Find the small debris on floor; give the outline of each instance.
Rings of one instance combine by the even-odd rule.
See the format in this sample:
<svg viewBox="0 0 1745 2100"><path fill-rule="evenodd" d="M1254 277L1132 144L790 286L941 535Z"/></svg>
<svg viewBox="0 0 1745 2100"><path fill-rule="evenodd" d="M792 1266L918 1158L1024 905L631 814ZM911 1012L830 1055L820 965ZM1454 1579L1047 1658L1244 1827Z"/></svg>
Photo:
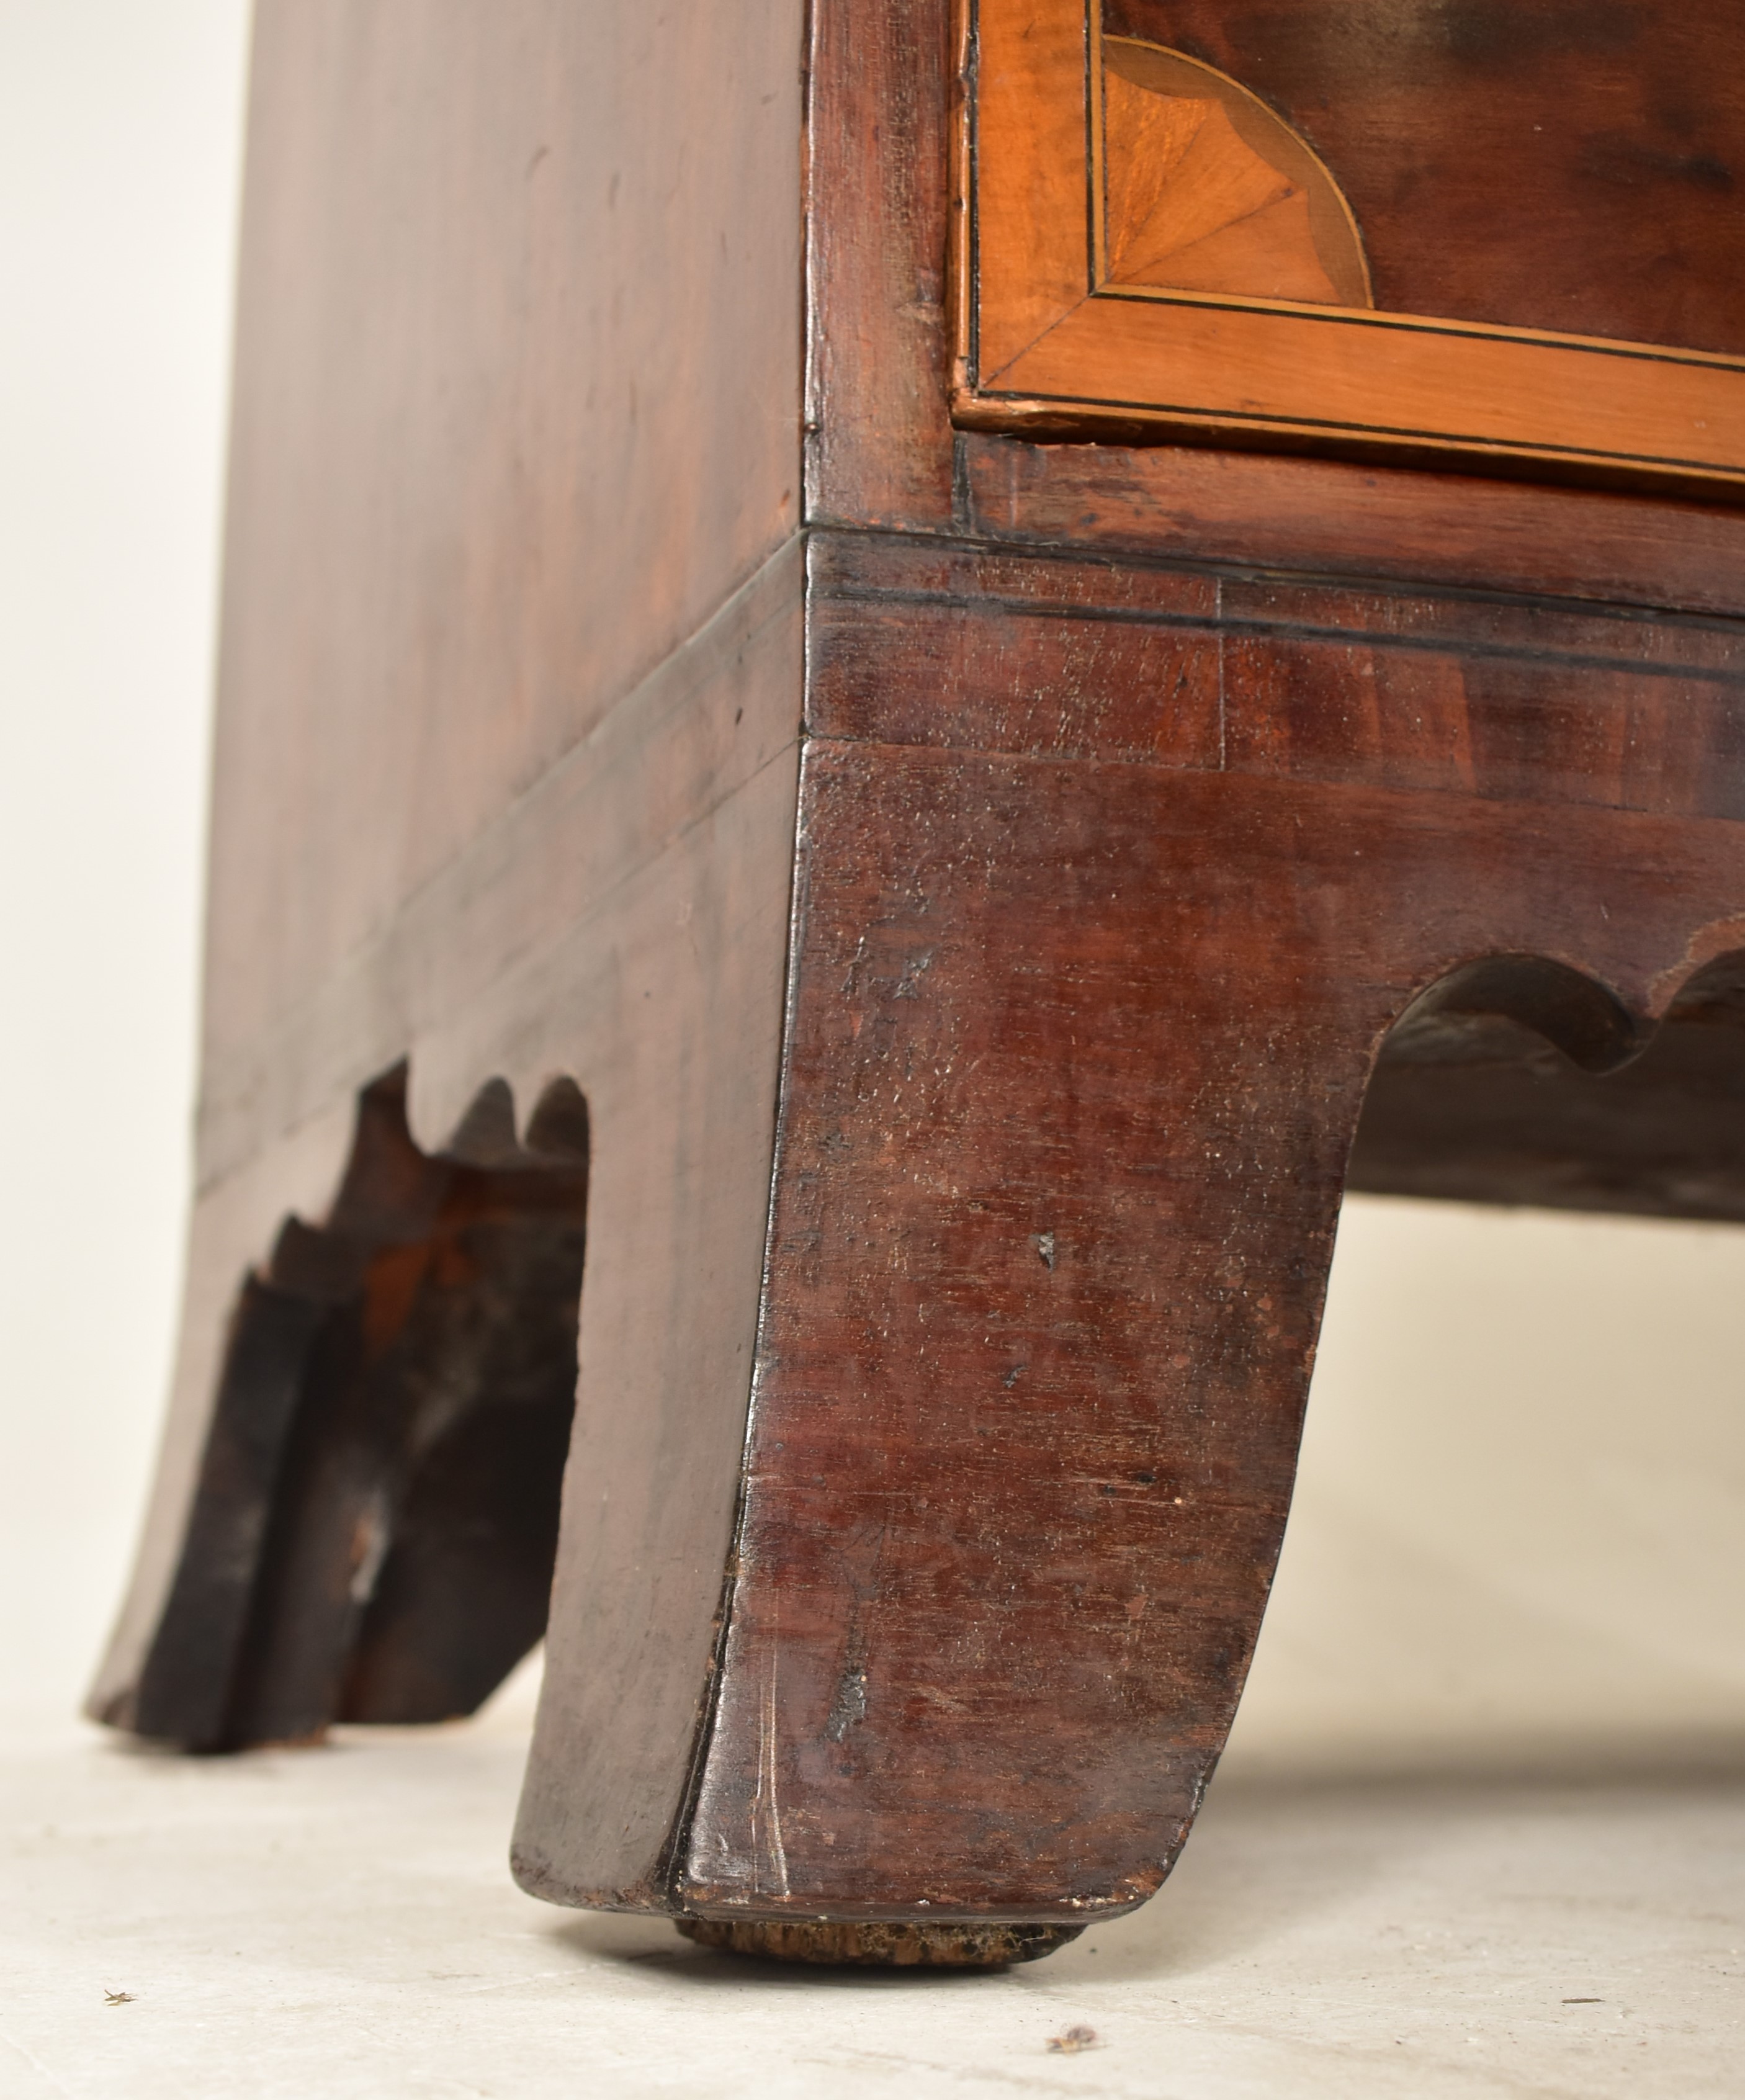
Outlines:
<svg viewBox="0 0 1745 2100"><path fill-rule="evenodd" d="M129 2003L135 2001L135 1994L123 1991L119 1992L105 1990L104 1994L105 2003L112 2005Z"/></svg>
<svg viewBox="0 0 1745 2100"><path fill-rule="evenodd" d="M1100 2045L1096 2030L1085 2025L1073 2025L1061 2033L1048 2038L1046 2045L1048 2052L1067 2054L1078 2053Z"/></svg>
<svg viewBox="0 0 1745 2100"><path fill-rule="evenodd" d="M1605 2002L1602 1998L1590 1996L1564 1997L1562 2001L1564 2005L1600 2004Z"/></svg>

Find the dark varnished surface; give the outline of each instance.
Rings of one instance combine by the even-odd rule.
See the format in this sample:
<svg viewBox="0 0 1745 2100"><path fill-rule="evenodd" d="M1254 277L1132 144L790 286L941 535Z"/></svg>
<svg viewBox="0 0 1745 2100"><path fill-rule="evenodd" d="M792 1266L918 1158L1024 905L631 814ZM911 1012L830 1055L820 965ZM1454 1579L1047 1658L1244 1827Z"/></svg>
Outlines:
<svg viewBox="0 0 1745 2100"><path fill-rule="evenodd" d="M647 1882L684 1794L731 1531L769 1191L800 716L801 4L784 0L746 15L692 0L663 9L563 0L262 0L256 24L218 726L197 1184L177 1388L135 1574L93 1701L119 1721L137 1717L227 1432L226 1326L286 1215L328 1224L358 1089L405 1058L417 1148L439 1155L486 1083L505 1080L523 1115L562 1074L585 1093L592 1119L587 1292L557 1368L566 1407L583 1377L557 1591L574 1646L554 1640L546 1723L557 1810L599 1842L589 1868L614 1886ZM487 1650L528 1637L521 1540L478 1525L476 1502L529 1485L548 1562L562 1438L515 1440L516 1334L534 1347L549 1330L522 1303L480 1382L503 1400L488 1450L460 1436L412 1480L344 1691L347 1712L405 1718L416 1691L399 1629L420 1616ZM306 1476L346 1551L336 1604L331 1565L289 1585L258 1710L290 1710L293 1649L332 1660L355 1529L315 1452ZM271 1403L297 1383L269 1378L245 1456L275 1462ZM465 1659L438 1674L447 1713L478 1696L481 1673ZM196 1625L180 1657L208 1686L227 1670ZM467 1356L464 1322L419 1369L440 1383ZM260 1472L231 1482L239 1529L262 1511ZM278 1330L259 1355L281 1372L297 1338ZM605 1695L572 1727L566 1688ZM491 1570L465 1572L468 1541L490 1548Z"/></svg>
<svg viewBox="0 0 1745 2100"><path fill-rule="evenodd" d="M1737 62L1745 15L1737 0L1105 0L1106 29L1179 49L1214 65L1264 98L1311 141L1335 174L1363 231L1378 307L1405 312L1723 351L1745 351L1745 285L1738 267L1738 215L1745 172L1745 88Z"/></svg>
<svg viewBox="0 0 1745 2100"><path fill-rule="evenodd" d="M706 1909L907 1908L1056 1917L1139 1899L1165 1872L1234 1708L1281 1532L1345 1158L1376 1043L1418 988L1465 959L1498 950L1555 952L1642 1009L1703 918L1745 911L1745 860L1730 824L1353 788L1139 765L818 739L808 749L803 800L806 898L769 1299L729 1644L681 1896Z"/></svg>
<svg viewBox="0 0 1745 2100"><path fill-rule="evenodd" d="M960 466L967 515L976 529L997 540L1307 572L1618 603L1650 610L1745 614L1745 514L1729 507L1481 480L1459 475L1183 448L1028 443L997 437L965 435Z"/></svg>
<svg viewBox="0 0 1745 2100"><path fill-rule="evenodd" d="M1375 590L860 535L815 540L796 997L757 1403L718 1705L675 1899L711 1911L1075 1917L1139 1899L1168 1869L1234 1709L1280 1534L1346 1161L1377 1048L1425 988L1488 955L1555 958L1473 978L1469 1033L1443 1028L1439 1114L1399 1115L1403 1092L1383 1079L1358 1166L1373 1186L1432 1185L1439 1172L1486 1201L1606 1187L1611 1207L1738 1215L1745 1193L1724 1138L1698 1189L1688 1161L1745 1049L1734 1009L1700 989L1654 1035L1681 982L1745 939L1738 636L1725 624L1476 596ZM1501 1039L1542 1092L1548 1067L1584 1106L1503 1129L1481 1082ZM1709 1092L1694 1088L1688 1047L1701 1026Z"/></svg>
<svg viewBox="0 0 1745 2100"><path fill-rule="evenodd" d="M1358 781L1483 797L1562 802L1737 818L1745 815L1745 636L1721 626L1578 614L1571 610L1236 580L1223 589L1227 763L1234 770L1338 783Z"/></svg>
<svg viewBox="0 0 1745 2100"><path fill-rule="evenodd" d="M1745 816L1745 635L1727 623L1467 595L1456 597L1179 567L979 551L970 545L834 534L814 540L811 560L813 651L810 722L817 733L1060 756L1098 756L1318 781L1734 818Z"/></svg>
<svg viewBox="0 0 1745 2100"><path fill-rule="evenodd" d="M690 222L529 307L505 258L544 280L599 232L593 134L536 161L547 97L593 80L584 9L527 0L513 49L483 20L388 1L302 24L283 5L271 36L304 56L267 101L249 296L257 420L285 368L305 452L268 417L244 443L215 877L225 896L209 995L207 1170L183 1447L205 1451L192 1517L163 1495L159 1545L262 1527L287 1484L319 1566L225 1606L223 1665L170 1639L145 1671L204 1667L215 1720L182 1740L237 1740L311 1708L385 1718L474 1697L526 1612L452 1553L472 1495L549 1520L551 1454L520 1464L503 1440L429 1458L361 1619L350 1595L358 1470L325 1432L297 1458L298 1352L332 1337L331 1308L293 1286L297 1232L247 1290L238 1335L265 1339L209 1422L209 1318L277 1216L292 1143L407 1048L452 1118L497 1072L526 1103L566 1070L588 1098L589 1264L546 1687L517 1839L518 1872L557 1900L745 1917L1078 1921L1154 1887L1218 1754L1258 1629L1295 1463L1322 1293L1353 1132L1362 1185L1721 1215L1745 1214L1734 956L1745 949L1745 517L1692 505L1170 448L1039 444L953 434L948 416L946 0L823 0L813 10L808 138L808 518L803 661L799 546L725 598L774 543L802 418L767 409L795 312L782 139L743 180L757 258L722 310L754 314L742 338L676 300L609 328L615 286L687 283ZM491 108L459 126L491 271L458 277L441 186L340 228L299 126L337 124L347 165L406 161L386 112L397 37L438 76L421 108L482 108L471 85L488 43ZM345 1320L392 1303L408 1247L447 1262L480 1220L455 1192L505 1188L487 1117L437 1167L408 1136L412 1223L386 1225L346 1275ZM636 385L637 463L575 472L590 417L566 315L601 327L614 386ZM374 338L355 385L323 288L350 299L389 280L378 312L445 311L456 283L479 288L465 330L427 363L416 327ZM778 126L794 78L765 48L709 138ZM438 443L444 357L474 356L489 406L457 461ZM160 1599L142 1580L114 1718L146 1726L138 1666ZM296 915L297 1001L272 1008L271 943L235 930ZM276 620L342 673L304 704ZM447 665L434 712L371 667ZM406 1352L438 1386L467 1356L466 1335ZM549 1344L553 1292L490 1308ZM409 427L371 412L407 364ZM637 479L633 533L615 534L614 474ZM465 589L452 563L408 562L416 546L472 549ZM344 794L368 785L381 824L347 825ZM644 174L671 126L626 135ZM310 61L355 33L361 68ZM338 596L306 586L355 549Z"/></svg>
<svg viewBox="0 0 1745 2100"><path fill-rule="evenodd" d="M270 1260L242 1286L176 1575L139 1678L103 1716L148 1735L202 1750L317 1736L334 1720L431 1721L473 1711L544 1633L557 1533L557 1488L575 1400L576 1314L584 1257L588 1154L585 1113L571 1088L553 1092L522 1150L500 1088L487 1092L460 1140L472 1156L434 1159L421 1153L406 1130L403 1070L364 1091L347 1176L322 1227L287 1220Z"/></svg>
<svg viewBox="0 0 1745 2100"><path fill-rule="evenodd" d="M205 1052L212 1079L326 986L336 969L704 622L798 526L800 0L774 0L739 20L693 0L666 10L541 0L258 0L240 256L214 798Z"/></svg>
<svg viewBox="0 0 1745 2100"><path fill-rule="evenodd" d="M1374 1192L1443 1199L1527 1202L1544 1207L1745 1223L1745 1004L1738 966L1700 971L1633 1060L1610 1071L1591 1070L1518 1018L1480 1011L1428 1029L1408 1023L1389 1042L1371 1079L1347 1171L1347 1185Z"/></svg>
<svg viewBox="0 0 1745 2100"><path fill-rule="evenodd" d="M952 63L950 0L822 0L811 10L806 237L812 301L808 322L806 492L808 518L947 527L954 515L955 442L946 412L949 364L946 276Z"/></svg>
<svg viewBox="0 0 1745 2100"><path fill-rule="evenodd" d="M1213 576L1159 569L1127 569L981 553L966 545L831 534L813 539L809 569L813 666L808 724L815 734L939 746L972 742L988 750L1156 760L1174 765L1217 765L1223 738L1223 704L1214 624L1220 583Z"/></svg>

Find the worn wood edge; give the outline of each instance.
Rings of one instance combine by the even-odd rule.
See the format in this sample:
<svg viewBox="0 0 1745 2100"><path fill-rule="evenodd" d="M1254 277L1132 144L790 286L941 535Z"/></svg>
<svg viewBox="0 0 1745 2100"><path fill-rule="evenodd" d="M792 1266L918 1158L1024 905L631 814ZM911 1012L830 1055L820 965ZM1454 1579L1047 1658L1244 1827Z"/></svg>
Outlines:
<svg viewBox="0 0 1745 2100"><path fill-rule="evenodd" d="M779 1116L794 893L804 659L796 560L778 633L757 666L788 737L779 753L675 841L660 866L691 852L694 873L649 885L646 908L621 895L600 938L635 951L613 971L614 997L630 1002L640 1050L600 1097L584 1082L597 1139L591 1171L590 1270L584 1282L579 1383L541 1696L510 1857L518 1884L547 1901L589 1908L672 1911L672 1871L711 1714L720 1626L728 1606L765 1274ZM707 885L712 934L699 948L671 908L674 885ZM546 1017L587 993L564 971L535 1006Z"/></svg>
<svg viewBox="0 0 1745 2100"><path fill-rule="evenodd" d="M707 1882L688 1875L676 1882L663 1907L675 1917L694 1918L713 1926L747 1926L758 1927L813 1922L840 1929L928 1924L959 1930L1021 1927L1059 1930L1071 1937L1091 1926L1132 1914L1152 1899L1174 1870L1190 1833L1192 1816L1155 1871L1133 1877L1131 1891L1119 1896L1069 1896L1033 1903L995 1901L981 1904L922 1898L903 1901L797 1900L785 1912L771 1912L767 1891L759 1900L735 1904L722 1900ZM624 1911L643 1906L588 1902L586 1908ZM1197 1789L1202 1797L1210 1771Z"/></svg>
<svg viewBox="0 0 1745 2100"><path fill-rule="evenodd" d="M811 1966L904 1968L989 1970L1040 1959L1078 1937L1081 1926L962 1923L797 1921L782 1919L725 1921L681 1915L674 1921L680 1933L701 1947L747 1957Z"/></svg>
<svg viewBox="0 0 1745 2100"><path fill-rule="evenodd" d="M1407 436L1328 430L1311 424L1257 417L1226 418L1212 411L1192 412L1132 403L989 392L961 385L952 391L949 408L954 425L963 430L1062 443L1179 446L1292 455L1381 466L1450 470L1505 481L1556 482L1578 488L1745 505L1745 465L1737 469L1663 468L1627 465L1603 455L1525 445L1500 451L1476 440L1417 434Z"/></svg>
<svg viewBox="0 0 1745 2100"><path fill-rule="evenodd" d="M720 976L758 980L750 1004L743 983L708 1035L685 1041L683 1017L668 999L641 1055L606 1088L582 1073L597 1138L590 1197L590 1267L584 1280L578 1396L540 1700L510 1855L517 1883L547 1901L598 1909L670 1909L668 1860L686 1802L713 1690L712 1663L729 1575L751 1390L776 1131L797 765L768 769L731 805L756 805L698 867L699 876L748 854L764 860L781 902L713 944ZM652 1088L688 1118L669 1145L636 1105ZM721 1044L737 1012L760 1042ZM723 1106L701 1065L740 1096ZM663 892L650 897L655 920L671 917ZM679 960L647 955L652 974Z"/></svg>

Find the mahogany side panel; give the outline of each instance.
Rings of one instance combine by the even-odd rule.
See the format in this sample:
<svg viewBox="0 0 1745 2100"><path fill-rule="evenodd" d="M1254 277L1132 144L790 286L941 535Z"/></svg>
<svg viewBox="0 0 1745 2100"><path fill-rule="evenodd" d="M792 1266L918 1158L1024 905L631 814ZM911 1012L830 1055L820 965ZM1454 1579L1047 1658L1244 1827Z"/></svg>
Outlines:
<svg viewBox="0 0 1745 2100"><path fill-rule="evenodd" d="M254 31L214 774L204 1049L212 1061L258 1048L430 879L714 612L800 523L801 0L778 0L741 18L694 0L664 10L527 0L262 0Z"/></svg>
<svg viewBox="0 0 1745 2100"><path fill-rule="evenodd" d="M289 1214L315 1224L331 1211L359 1088L407 1059L409 1135L428 1157L465 1145L467 1105L497 1079L523 1115L560 1075L581 1088L591 1127L579 1387L556 1591L584 1656L572 1674L556 1640L533 1790L560 1768L566 1804L606 1835L598 1878L615 1890L647 1884L685 1796L737 1492L774 1136L802 696L802 5L786 0L743 20L690 1L663 11L550 0L262 0L255 38L217 741L196 1204L176 1390L139 1564L92 1704L125 1720L174 1595L214 1442L227 1317ZM377 1630L451 1580L443 1555L389 1552ZM391 1710L403 1694L372 1665L354 1683L355 1711ZM319 1614L325 1576L289 1586L281 1619ZM258 1711L292 1710L263 1683Z"/></svg>
<svg viewBox="0 0 1745 2100"><path fill-rule="evenodd" d="M255 23L215 758L196 1202L174 1399L135 1577L93 1702L125 1705L164 1610L210 1428L228 1310L288 1212L319 1220L333 1200L358 1088L411 1053L409 1118L425 1151L442 1152L484 1080L508 1079L524 1110L566 1070L619 1104L601 1122L593 1199L632 1223L593 1242L593 1267L650 1265L650 1244L743 1238L738 1173L766 1174L799 720L802 7L783 0L745 24L694 3L660 13L551 0L263 0ZM662 1327L649 1390L698 1392L716 1320L738 1318L738 1273L726 1261L689 1328ZM723 1027L742 1049L743 1118L685 1091L685 1045ZM638 1145L683 1154L660 1202L644 1202ZM725 960L711 977L698 946L719 925ZM663 962L671 1011L638 973ZM659 1012L668 1024L656 1055L638 1043Z"/></svg>
<svg viewBox="0 0 1745 2100"><path fill-rule="evenodd" d="M596 1886L646 1890L685 1798L734 1513L766 1225L782 1021L802 685L801 550L787 549L694 640L611 712L587 745L545 774L297 1015L271 1064L215 1075L238 1090L208 1132L224 1167L199 1197L177 1392L133 1589L91 1704L125 1723L174 1591L221 1388L218 1344L234 1294L265 1255L287 1210L319 1220L337 1179L324 1141L305 1162L308 1133L324 1138L353 1066L410 1055L410 1121L426 1152L465 1151L478 1137L460 1114L486 1075L500 1075L525 1114L554 1075L573 1078L588 1113L588 1251L578 1348L579 1377L557 1560L551 1655L530 1781L607 1851ZM288 1599L280 1617L328 1608L319 1592Z"/></svg>

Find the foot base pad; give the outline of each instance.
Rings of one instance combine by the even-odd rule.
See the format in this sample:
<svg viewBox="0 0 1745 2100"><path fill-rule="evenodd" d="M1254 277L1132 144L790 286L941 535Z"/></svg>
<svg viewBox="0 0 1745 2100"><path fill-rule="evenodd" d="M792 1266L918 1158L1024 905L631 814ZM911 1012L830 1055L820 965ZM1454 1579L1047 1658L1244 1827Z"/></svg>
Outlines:
<svg viewBox="0 0 1745 2100"><path fill-rule="evenodd" d="M701 1946L769 1960L822 1965L916 1966L993 1969L1042 1958L1078 1935L1083 1926L1022 1923L788 1921L767 1919L729 1921L682 1917L674 1920L679 1931Z"/></svg>

